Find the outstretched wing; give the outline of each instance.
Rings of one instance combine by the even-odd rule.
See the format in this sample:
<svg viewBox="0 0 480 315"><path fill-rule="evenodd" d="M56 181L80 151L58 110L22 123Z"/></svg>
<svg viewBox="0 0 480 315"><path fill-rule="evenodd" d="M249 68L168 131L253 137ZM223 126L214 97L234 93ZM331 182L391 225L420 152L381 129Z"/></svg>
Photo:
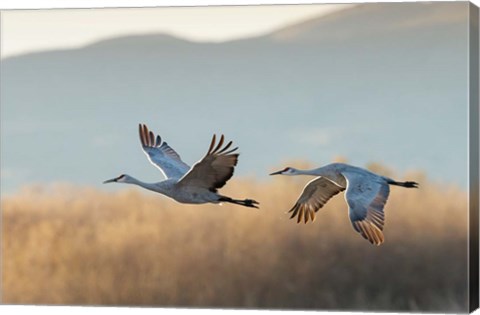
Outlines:
<svg viewBox="0 0 480 315"><path fill-rule="evenodd" d="M160 135L155 136L151 130L150 132L145 124L139 124L139 135L143 150L151 163L160 169L160 170L166 178L180 178L186 174L190 168L187 164L183 162L178 154L164 141L162 142Z"/></svg>
<svg viewBox="0 0 480 315"><path fill-rule="evenodd" d="M303 219L306 224L310 218L314 222L316 212L326 204L331 197L346 189L343 187L339 186L325 177L317 177L309 182L305 187L302 192L296 203L289 212L293 212L290 219L297 217L297 223L300 223Z"/></svg>
<svg viewBox="0 0 480 315"><path fill-rule="evenodd" d="M214 134L208 151L205 157L194 165L191 169L178 183L178 185L192 186L205 188L213 192L224 186L229 179L233 176L234 171L234 167L237 163L239 153L232 153L238 149L237 147L230 150L228 150L232 144L232 140L223 147L224 137L222 134L218 144L216 144L216 137Z"/></svg>
<svg viewBox="0 0 480 315"><path fill-rule="evenodd" d="M383 210L389 194L389 185L379 178L371 178L367 176L353 172L342 172L347 181L347 188L345 198L349 206L349 216L355 230L374 245L379 245L384 242L383 229L385 219Z"/></svg>

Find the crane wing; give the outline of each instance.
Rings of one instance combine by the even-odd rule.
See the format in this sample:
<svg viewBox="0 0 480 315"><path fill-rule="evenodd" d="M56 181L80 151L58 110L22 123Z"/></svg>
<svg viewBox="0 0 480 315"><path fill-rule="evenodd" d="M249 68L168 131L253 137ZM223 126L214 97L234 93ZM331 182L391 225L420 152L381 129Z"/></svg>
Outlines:
<svg viewBox="0 0 480 315"><path fill-rule="evenodd" d="M163 142L159 135L155 136L152 131L149 131L148 127L144 124L139 124L139 135L143 150L151 163L160 169L160 170L166 178L180 178L187 173L190 168L187 164L183 162L177 152L175 152L164 140Z"/></svg>
<svg viewBox="0 0 480 315"><path fill-rule="evenodd" d="M314 222L316 212L326 204L331 197L346 189L339 186L335 183L324 177L317 177L309 182L304 188L300 196L295 204L288 212L293 212L290 219L297 217L297 223L300 223L303 219L306 224L310 218Z"/></svg>
<svg viewBox="0 0 480 315"><path fill-rule="evenodd" d="M349 216L355 230L374 245L381 245L384 241L383 231L384 221L384 207L389 195L389 185L385 182L383 182L377 178L373 178L354 172L342 172L347 181L347 188L345 196L346 201L349 206Z"/></svg>
<svg viewBox="0 0 480 315"><path fill-rule="evenodd" d="M209 190L215 192L220 188L224 186L229 179L233 176L234 168L237 163L239 153L232 153L237 150L237 147L228 150L232 144L232 140L223 147L224 137L222 134L219 141L216 145L216 137L214 134L208 151L204 158L195 164L191 169L178 183L178 185L201 187Z"/></svg>

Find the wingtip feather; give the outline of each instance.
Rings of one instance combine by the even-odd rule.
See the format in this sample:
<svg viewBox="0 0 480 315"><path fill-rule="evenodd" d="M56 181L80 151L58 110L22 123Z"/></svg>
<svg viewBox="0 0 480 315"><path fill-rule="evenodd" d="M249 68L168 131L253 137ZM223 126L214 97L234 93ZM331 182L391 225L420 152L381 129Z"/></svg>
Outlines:
<svg viewBox="0 0 480 315"><path fill-rule="evenodd" d="M145 146L148 146L148 128L144 123L143 127L143 131L142 133L143 139Z"/></svg>
<svg viewBox="0 0 480 315"><path fill-rule="evenodd" d="M211 154L211 153L216 141L216 134L213 134L211 142L208 150L207 155L210 154Z"/></svg>
<svg viewBox="0 0 480 315"><path fill-rule="evenodd" d="M220 154L224 153L232 144L234 142L230 141L229 141L226 146L225 146L219 151L216 153Z"/></svg>
<svg viewBox="0 0 480 315"><path fill-rule="evenodd" d="M149 131L149 144L150 146L154 146L154 145L155 141L154 143L155 138L153 132L151 131Z"/></svg>
<svg viewBox="0 0 480 315"><path fill-rule="evenodd" d="M357 221L353 222L353 226L356 231L364 238L369 241L372 245L378 246L382 244L384 241L384 237L382 232L379 228L367 221L362 220L364 221Z"/></svg>
<svg viewBox="0 0 480 315"><path fill-rule="evenodd" d="M140 141L143 147L145 145L143 140L142 131L142 124L139 124L139 135Z"/></svg>
<svg viewBox="0 0 480 315"><path fill-rule="evenodd" d="M217 153L218 150L220 149L224 142L224 136L222 133L219 141L215 148L215 150L214 148L212 152L211 152L212 154Z"/></svg>

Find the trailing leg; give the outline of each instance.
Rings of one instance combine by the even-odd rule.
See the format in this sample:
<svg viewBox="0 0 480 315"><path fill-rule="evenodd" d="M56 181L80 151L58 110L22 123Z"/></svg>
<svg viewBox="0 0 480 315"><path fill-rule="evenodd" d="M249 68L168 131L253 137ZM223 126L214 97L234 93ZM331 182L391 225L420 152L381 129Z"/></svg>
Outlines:
<svg viewBox="0 0 480 315"><path fill-rule="evenodd" d="M419 184L413 181L399 182L395 181L391 179L387 179L388 184L404 187L409 188L418 188L418 186Z"/></svg>
<svg viewBox="0 0 480 315"><path fill-rule="evenodd" d="M230 198L230 197L221 196L218 200L220 202L227 202L235 204L245 206L245 207L260 208L256 205L260 204L257 201L250 199L239 200Z"/></svg>

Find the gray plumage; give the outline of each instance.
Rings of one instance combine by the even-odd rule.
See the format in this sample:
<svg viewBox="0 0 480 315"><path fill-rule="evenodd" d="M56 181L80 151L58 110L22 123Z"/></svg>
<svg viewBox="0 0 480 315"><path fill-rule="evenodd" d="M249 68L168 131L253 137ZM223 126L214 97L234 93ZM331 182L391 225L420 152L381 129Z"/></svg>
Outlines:
<svg viewBox="0 0 480 315"><path fill-rule="evenodd" d="M326 204L328 200L340 192L346 190L345 199L349 207L349 215L353 228L372 244L379 245L384 242L383 230L385 217L384 212L384 207L389 195L389 185L395 185L410 188L417 188L418 184L414 182L398 182L390 178L376 174L365 169L341 163L333 163L322 167L311 170L299 170L289 167L269 175L307 175L318 176L306 185L297 201L290 211L292 214L290 218L297 218L297 223L302 221L306 222L315 220L315 213Z"/></svg>
<svg viewBox="0 0 480 315"><path fill-rule="evenodd" d="M224 137L222 134L217 144L215 135L214 134L207 154L199 161L191 167L181 160L179 154L164 141L163 142L159 135L155 136L144 124L139 124L139 131L140 140L143 150L150 162L160 170L167 179L156 183L145 183L125 174L104 182L105 183L116 182L132 184L138 185L146 189L163 194L181 203L199 204L206 203L216 203L227 202L249 207L258 208L258 202L251 199L237 200L217 193L218 189L224 186L229 179L233 176L234 168L237 164L239 153L234 153L238 148L230 149L232 141L224 145Z"/></svg>

